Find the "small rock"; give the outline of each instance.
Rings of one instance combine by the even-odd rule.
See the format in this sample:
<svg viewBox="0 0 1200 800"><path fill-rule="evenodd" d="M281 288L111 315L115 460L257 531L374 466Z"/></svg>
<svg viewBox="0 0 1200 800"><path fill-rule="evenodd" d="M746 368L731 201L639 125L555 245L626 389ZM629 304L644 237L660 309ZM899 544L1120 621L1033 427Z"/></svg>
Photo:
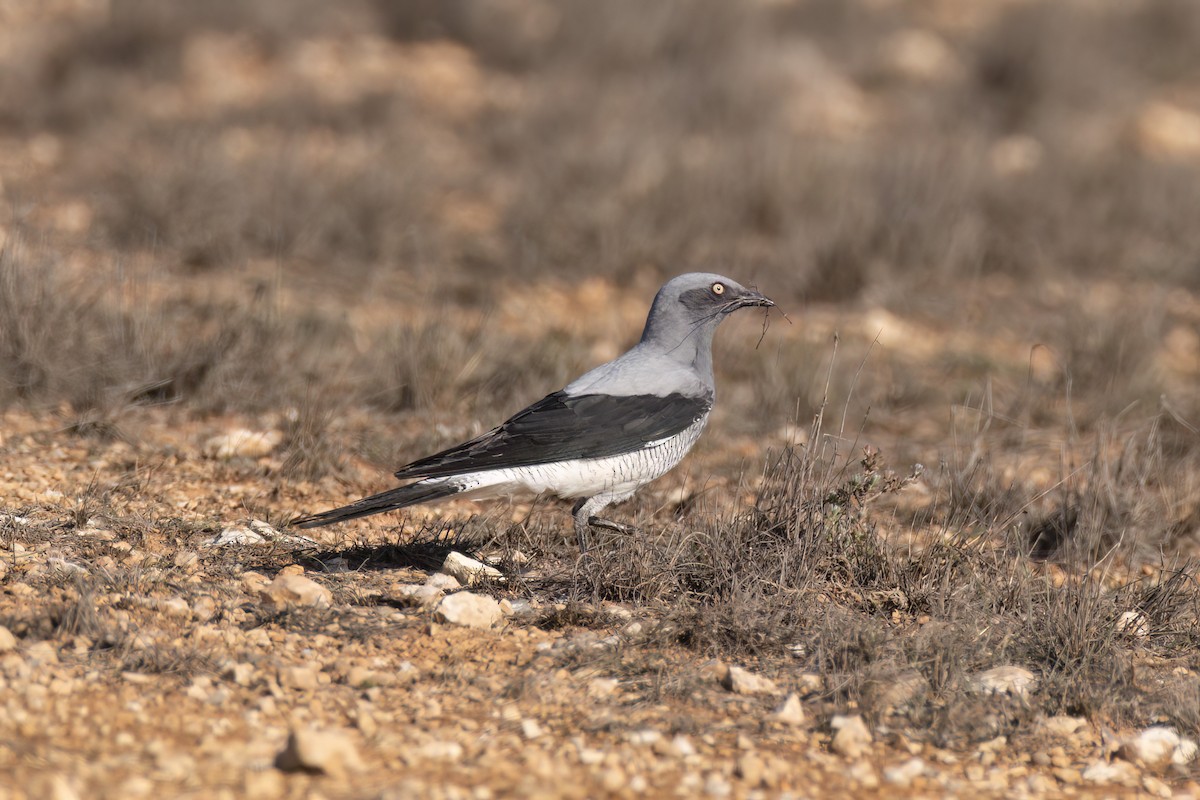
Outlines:
<svg viewBox="0 0 1200 800"><path fill-rule="evenodd" d="M456 591L463 587L457 578L442 572L437 572L428 576L423 585L446 592Z"/></svg>
<svg viewBox="0 0 1200 800"><path fill-rule="evenodd" d="M15 637L7 627L0 626L0 653L9 652L15 649L17 645L17 641Z"/></svg>
<svg viewBox="0 0 1200 800"><path fill-rule="evenodd" d="M978 674L971 679L970 685L977 692L981 694L1002 694L1022 698L1028 697L1030 693L1036 689L1038 682L1036 676L1027 669L1012 665L1007 665L990 669Z"/></svg>
<svg viewBox="0 0 1200 800"><path fill-rule="evenodd" d="M867 692L871 707L881 715L893 714L911 704L929 690L929 683L922 674L914 670L901 673L888 681L872 681L868 686Z"/></svg>
<svg viewBox="0 0 1200 800"><path fill-rule="evenodd" d="M644 729L631 732L627 735L627 741L636 746L652 746L663 739L661 732L653 729Z"/></svg>
<svg viewBox="0 0 1200 800"><path fill-rule="evenodd" d="M188 551L184 550L176 553L172 560L173 566L190 572L195 570L199 565L199 555L194 551Z"/></svg>
<svg viewBox="0 0 1200 800"><path fill-rule="evenodd" d="M344 731L304 729L291 731L285 748L276 756L275 767L286 772L301 771L328 775L335 778L344 778L348 773L360 772L365 768L351 736Z"/></svg>
<svg viewBox="0 0 1200 800"><path fill-rule="evenodd" d="M527 740L531 740L536 739L542 736L544 732L539 723L533 719L524 719L521 723L522 735Z"/></svg>
<svg viewBox="0 0 1200 800"><path fill-rule="evenodd" d="M782 704L773 711L772 717L777 721L787 725L799 727L805 724L806 717L802 703L798 695L793 693L788 695Z"/></svg>
<svg viewBox="0 0 1200 800"><path fill-rule="evenodd" d="M819 674L813 673L803 673L797 676L796 683L797 691L802 697L806 697L823 692L825 688L824 678Z"/></svg>
<svg viewBox="0 0 1200 800"><path fill-rule="evenodd" d="M204 623L208 621L215 615L217 607L215 599L208 595L200 595L192 604L192 614L199 622Z"/></svg>
<svg viewBox="0 0 1200 800"><path fill-rule="evenodd" d="M268 455L283 442L283 434L278 431L257 432L245 429L235 429L235 430L209 438L203 446L203 452L208 457L221 460L228 460L234 458L260 458Z"/></svg>
<svg viewBox="0 0 1200 800"><path fill-rule="evenodd" d="M588 695L595 699L609 697L615 693L619 686L619 681L611 678L596 678L589 682L587 689Z"/></svg>
<svg viewBox="0 0 1200 800"><path fill-rule="evenodd" d="M169 617L179 617L183 618L192 616L192 609L182 597L170 597L158 604L158 608Z"/></svg>
<svg viewBox="0 0 1200 800"><path fill-rule="evenodd" d="M497 601L490 597L465 591L445 596L438 606L435 615L442 622L480 629L490 629L503 619L503 614Z"/></svg>
<svg viewBox="0 0 1200 800"><path fill-rule="evenodd" d="M740 777L751 787L757 787L764 782L766 767L762 759L754 753L748 753L741 756L736 763L735 772Z"/></svg>
<svg viewBox="0 0 1200 800"><path fill-rule="evenodd" d="M1181 160L1200 159L1200 113L1168 102L1156 101L1146 105L1138 116L1135 128L1136 141L1142 152L1154 157L1170 160Z"/></svg>
<svg viewBox="0 0 1200 800"><path fill-rule="evenodd" d="M1127 761L1137 762L1154 767L1164 765L1168 763L1187 764L1196 757L1196 743L1191 740L1180 737L1174 729L1163 726L1151 726L1136 734L1122 740L1116 754Z"/></svg>
<svg viewBox="0 0 1200 800"><path fill-rule="evenodd" d="M74 575L85 576L89 574L87 569L80 565L60 557L50 557L45 564L51 572L60 576L70 576Z"/></svg>
<svg viewBox="0 0 1200 800"><path fill-rule="evenodd" d="M731 796L733 788L729 782L719 773L714 771L708 774L705 780L704 787L704 794L711 797L721 798Z"/></svg>
<svg viewBox="0 0 1200 800"><path fill-rule="evenodd" d="M1038 724L1041 730L1051 735L1061 737L1071 737L1078 731L1086 727L1088 721L1084 718L1060 715L1044 719Z"/></svg>
<svg viewBox="0 0 1200 800"><path fill-rule="evenodd" d="M388 597L405 606L425 608L434 606L444 597L444 591L439 587L427 584L396 584L389 588Z"/></svg>
<svg viewBox="0 0 1200 800"><path fill-rule="evenodd" d="M1150 631L1149 626L1149 621L1144 613L1136 611L1129 610L1122 613L1118 618L1116 622L1116 629L1120 633L1137 638L1143 638L1149 635Z"/></svg>
<svg viewBox="0 0 1200 800"><path fill-rule="evenodd" d="M1127 786L1137 786L1139 781L1137 769L1131 764L1123 761L1110 762L1103 760L1097 760L1084 769L1081 776L1084 781L1101 785L1116 784Z"/></svg>
<svg viewBox="0 0 1200 800"><path fill-rule="evenodd" d="M53 776L50 781L48 796L48 800L79 800L79 795L72 784L65 775L58 774Z"/></svg>
<svg viewBox="0 0 1200 800"><path fill-rule="evenodd" d="M1162 798L1169 798L1173 797L1173 792L1171 788L1168 784L1154 776L1145 774L1142 778L1142 785L1145 790L1152 795Z"/></svg>
<svg viewBox="0 0 1200 800"><path fill-rule="evenodd" d="M866 760L863 760L852 763L847 769L847 776L854 782L863 788L868 789L874 789L878 787L880 783L878 775L874 767Z"/></svg>
<svg viewBox="0 0 1200 800"><path fill-rule="evenodd" d="M312 667L297 665L290 665L281 669L279 673L279 682L284 687L306 691L316 690L319 685L318 671Z"/></svg>
<svg viewBox="0 0 1200 800"><path fill-rule="evenodd" d="M497 569L456 551L451 551L446 557L441 568L441 572L451 576L464 585L471 586L481 581L502 581L505 576Z"/></svg>
<svg viewBox="0 0 1200 800"><path fill-rule="evenodd" d="M454 762L460 761L463 756L463 747L458 742L450 741L433 741L420 746L416 751L418 756L427 759Z"/></svg>
<svg viewBox="0 0 1200 800"><path fill-rule="evenodd" d="M263 535L245 526L238 525L225 528L217 535L202 542L203 547L222 547L234 545L256 545L266 543L266 539Z"/></svg>
<svg viewBox="0 0 1200 800"><path fill-rule="evenodd" d="M627 781L627 777L623 769L618 766L613 766L604 770L600 775L600 780L602 788L607 792L611 794L615 794L625 787Z"/></svg>
<svg viewBox="0 0 1200 800"><path fill-rule="evenodd" d="M847 716L835 715L830 723L836 732L831 743L831 748L836 752L852 760L857 760L869 749L872 742L872 736L860 715Z"/></svg>
<svg viewBox="0 0 1200 800"><path fill-rule="evenodd" d="M250 800L275 800L286 793L286 782L280 771L275 769L265 769L263 770L248 770L244 779L242 796Z"/></svg>
<svg viewBox="0 0 1200 800"><path fill-rule="evenodd" d="M1073 767L1055 767L1052 771L1054 775L1061 783L1065 783L1068 786L1077 786L1083 782L1083 774L1078 770Z"/></svg>
<svg viewBox="0 0 1200 800"><path fill-rule="evenodd" d="M764 677L754 674L743 668L735 666L730 666L722 682L723 686L729 691L739 694L771 694L778 691L774 682Z"/></svg>
<svg viewBox="0 0 1200 800"><path fill-rule="evenodd" d="M677 734L670 742L671 751L679 757L685 758L695 755L697 751L695 747L687 736L683 734Z"/></svg>
<svg viewBox="0 0 1200 800"><path fill-rule="evenodd" d="M296 574L280 574L269 584L260 590L260 595L277 609L283 609L290 606L309 607L332 605L332 593L326 588L305 576Z"/></svg>
<svg viewBox="0 0 1200 800"><path fill-rule="evenodd" d="M884 779L889 783L897 786L906 787L911 785L914 780L926 772L927 766L922 759L914 757L905 762L884 769Z"/></svg>

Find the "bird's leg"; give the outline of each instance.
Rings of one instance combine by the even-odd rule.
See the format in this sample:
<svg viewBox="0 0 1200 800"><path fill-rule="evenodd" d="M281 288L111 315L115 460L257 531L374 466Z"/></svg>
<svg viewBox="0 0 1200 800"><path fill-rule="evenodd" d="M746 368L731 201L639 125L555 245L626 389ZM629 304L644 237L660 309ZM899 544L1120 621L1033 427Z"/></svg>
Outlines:
<svg viewBox="0 0 1200 800"><path fill-rule="evenodd" d="M574 525L580 551L581 555L587 553L587 531L591 514L591 510L586 508L593 498L582 498L573 505L572 512L574 519Z"/></svg>
<svg viewBox="0 0 1200 800"><path fill-rule="evenodd" d="M592 527L601 528L624 534L634 534L638 532L638 527L610 520L603 519L596 516L590 516L588 519L588 525Z"/></svg>

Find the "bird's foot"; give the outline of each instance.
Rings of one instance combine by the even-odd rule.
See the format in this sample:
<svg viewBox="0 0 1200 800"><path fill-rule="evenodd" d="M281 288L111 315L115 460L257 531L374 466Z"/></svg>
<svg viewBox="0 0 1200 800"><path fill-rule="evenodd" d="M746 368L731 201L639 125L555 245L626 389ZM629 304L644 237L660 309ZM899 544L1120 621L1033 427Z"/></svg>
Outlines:
<svg viewBox="0 0 1200 800"><path fill-rule="evenodd" d="M592 516L588 518L588 525L592 527L601 528L624 534L634 534L638 532L638 527L600 518L596 516Z"/></svg>

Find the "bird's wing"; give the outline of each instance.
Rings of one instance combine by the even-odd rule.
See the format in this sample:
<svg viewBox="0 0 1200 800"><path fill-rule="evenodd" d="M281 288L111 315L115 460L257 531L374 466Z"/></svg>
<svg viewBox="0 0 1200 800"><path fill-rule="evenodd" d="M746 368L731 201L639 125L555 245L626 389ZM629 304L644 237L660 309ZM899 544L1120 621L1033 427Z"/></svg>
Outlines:
<svg viewBox="0 0 1200 800"><path fill-rule="evenodd" d="M546 397L517 414L500 426L472 440L407 465L394 474L399 478L445 477L471 471L527 466L569 459L605 457L639 450L649 443L680 433L702 418L712 406L712 395L688 396L683 394L618 396L598 394L572 395L559 391Z"/></svg>

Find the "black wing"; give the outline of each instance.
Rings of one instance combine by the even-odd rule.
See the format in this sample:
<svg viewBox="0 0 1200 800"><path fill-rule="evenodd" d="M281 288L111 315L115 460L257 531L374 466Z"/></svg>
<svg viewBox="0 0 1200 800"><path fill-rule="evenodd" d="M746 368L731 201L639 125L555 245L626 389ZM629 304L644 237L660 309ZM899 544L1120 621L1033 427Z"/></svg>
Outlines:
<svg viewBox="0 0 1200 800"><path fill-rule="evenodd" d="M395 473L397 478L418 478L441 477L477 470L527 466L574 458L595 458L635 451L647 443L680 433L702 418L711 407L712 396L691 397L680 394L619 396L601 395L568 395L561 391L549 395L516 415L498 427L470 441L409 464Z"/></svg>

